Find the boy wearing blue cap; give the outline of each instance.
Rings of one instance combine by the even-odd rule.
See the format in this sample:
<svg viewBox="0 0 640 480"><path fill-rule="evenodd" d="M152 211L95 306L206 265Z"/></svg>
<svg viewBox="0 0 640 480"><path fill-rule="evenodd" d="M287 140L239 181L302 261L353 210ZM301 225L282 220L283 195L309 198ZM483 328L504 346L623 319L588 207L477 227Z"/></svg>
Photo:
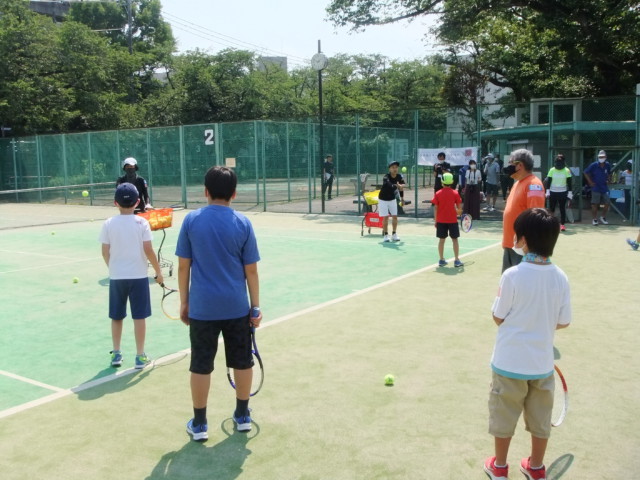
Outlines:
<svg viewBox="0 0 640 480"><path fill-rule="evenodd" d="M154 269L157 283L163 283L163 278L159 263L152 246L152 235L149 223L146 219L134 214L134 210L140 202L137 188L132 183L123 183L116 188L114 203L121 213L106 220L100 233L99 240L102 244L102 256L109 269L109 316L112 320L111 324L113 348L111 352L111 365L116 368L122 365L123 359L121 344L123 321L126 316L127 299L130 303L131 313L134 320L134 331L136 346L135 369L143 369L150 361L144 350L146 330L146 318L151 315L151 308L148 275L148 261Z"/></svg>

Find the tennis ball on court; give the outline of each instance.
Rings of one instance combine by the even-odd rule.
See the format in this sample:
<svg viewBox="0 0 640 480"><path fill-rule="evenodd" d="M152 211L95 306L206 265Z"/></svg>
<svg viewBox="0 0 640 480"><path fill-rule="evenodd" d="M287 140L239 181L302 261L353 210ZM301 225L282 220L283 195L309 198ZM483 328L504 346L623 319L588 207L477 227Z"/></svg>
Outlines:
<svg viewBox="0 0 640 480"><path fill-rule="evenodd" d="M384 378L384 382L386 386L393 386L395 380L393 375L391 374L386 374Z"/></svg>
<svg viewBox="0 0 640 480"><path fill-rule="evenodd" d="M406 173L407 172L407 168L406 167L402 167L401 171L402 173Z"/></svg>
<svg viewBox="0 0 640 480"><path fill-rule="evenodd" d="M82 193L83 198L84 197L88 197L89 196L89 192L86 190L85 189Z"/></svg>
<svg viewBox="0 0 640 480"><path fill-rule="evenodd" d="M73 277L73 283L77 283L79 282L79 278L77 277Z"/></svg>
<svg viewBox="0 0 640 480"><path fill-rule="evenodd" d="M51 231L51 235L55 235L57 233L55 231Z"/></svg>

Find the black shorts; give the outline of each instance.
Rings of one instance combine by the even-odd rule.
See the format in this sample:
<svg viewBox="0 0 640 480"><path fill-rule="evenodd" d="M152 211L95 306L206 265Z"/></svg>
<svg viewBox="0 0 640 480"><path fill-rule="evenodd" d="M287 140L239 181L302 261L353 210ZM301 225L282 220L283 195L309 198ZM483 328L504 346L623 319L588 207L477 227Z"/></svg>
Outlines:
<svg viewBox="0 0 640 480"><path fill-rule="evenodd" d="M443 239L449 236L453 239L460 237L459 227L458 223L444 223L438 222L436 228L437 228L436 233L437 238Z"/></svg>
<svg viewBox="0 0 640 480"><path fill-rule="evenodd" d="M224 340L226 365L230 368L242 370L250 368L254 365L252 352L251 331L249 315L235 319L206 321L190 319L190 327L191 355L190 372L200 374L210 374L214 368L214 359L217 353L219 336L221 332Z"/></svg>
<svg viewBox="0 0 640 480"><path fill-rule="evenodd" d="M496 184L487 183L486 186L486 193L489 195L497 195L498 193L498 185Z"/></svg>

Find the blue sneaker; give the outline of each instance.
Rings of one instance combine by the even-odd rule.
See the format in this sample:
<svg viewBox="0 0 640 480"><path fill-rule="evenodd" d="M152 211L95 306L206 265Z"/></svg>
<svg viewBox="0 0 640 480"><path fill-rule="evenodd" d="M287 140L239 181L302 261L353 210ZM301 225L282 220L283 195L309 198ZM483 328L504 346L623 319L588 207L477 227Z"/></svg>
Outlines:
<svg viewBox="0 0 640 480"><path fill-rule="evenodd" d="M119 350L114 350L110 352L111 354L111 366L114 367L119 367L121 366L123 361L123 357L121 351Z"/></svg>
<svg viewBox="0 0 640 480"><path fill-rule="evenodd" d="M135 360L135 369L143 369L148 365L149 365L151 360L150 360L146 354L147 353L143 353L139 355L136 355Z"/></svg>
<svg viewBox="0 0 640 480"><path fill-rule="evenodd" d="M194 427L193 423L194 419L191 419L187 424L186 428L188 433L192 436L193 441L198 441L203 442L208 440L208 425L205 423Z"/></svg>
<svg viewBox="0 0 640 480"><path fill-rule="evenodd" d="M640 244L637 242L631 239L626 239L627 243L630 245L633 250L638 250L638 249L640 246Z"/></svg>
<svg viewBox="0 0 640 480"><path fill-rule="evenodd" d="M463 262L459 261L461 260L456 259L454 262L454 266L457 267L462 267L464 266Z"/></svg>
<svg viewBox="0 0 640 480"><path fill-rule="evenodd" d="M246 415L242 416L236 417L234 412L233 416L233 420L237 427L238 431L242 432L251 430L251 423L252 421L250 415L251 410L250 408Z"/></svg>
<svg viewBox="0 0 640 480"><path fill-rule="evenodd" d="M438 265L439 267L443 267L447 265L449 263L446 260L442 259L440 261L439 259Z"/></svg>

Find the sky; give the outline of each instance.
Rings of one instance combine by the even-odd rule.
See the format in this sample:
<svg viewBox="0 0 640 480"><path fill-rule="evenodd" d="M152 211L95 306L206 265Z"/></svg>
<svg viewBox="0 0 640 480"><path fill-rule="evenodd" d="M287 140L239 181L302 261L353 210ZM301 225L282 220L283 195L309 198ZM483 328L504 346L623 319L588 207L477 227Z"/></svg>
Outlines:
<svg viewBox="0 0 640 480"><path fill-rule="evenodd" d="M404 60L420 59L436 52L432 35L425 40L425 35L436 20L433 16L385 26L368 27L365 32L350 33L347 27L336 28L328 21L325 9L331 0L161 0L163 18L170 23L181 53L198 48L209 53L215 53L226 48L248 49L264 56L287 56L289 68L308 66L308 61L318 50L318 40L320 40L323 53L329 57L339 54L381 54L391 59Z"/></svg>

